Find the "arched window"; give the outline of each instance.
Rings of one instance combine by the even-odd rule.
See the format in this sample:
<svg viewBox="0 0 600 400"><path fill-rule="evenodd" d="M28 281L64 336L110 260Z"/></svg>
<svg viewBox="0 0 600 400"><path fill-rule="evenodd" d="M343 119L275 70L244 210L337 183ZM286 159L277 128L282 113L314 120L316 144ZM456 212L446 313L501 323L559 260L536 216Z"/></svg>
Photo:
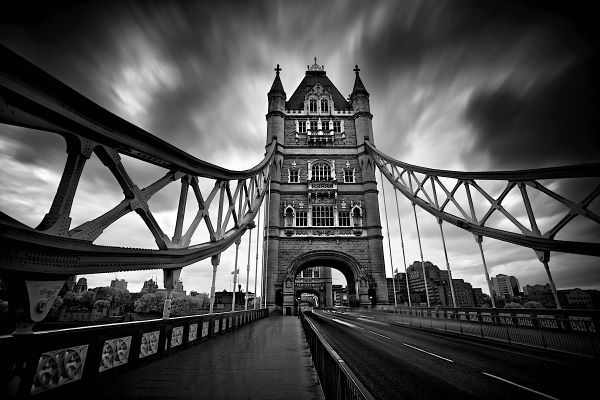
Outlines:
<svg viewBox="0 0 600 400"><path fill-rule="evenodd" d="M294 212L293 208L288 206L285 211L284 218L285 219L284 222L285 226L288 227L293 226L293 216Z"/></svg>
<svg viewBox="0 0 600 400"><path fill-rule="evenodd" d="M312 181L324 181L331 180L331 167L328 163L324 162L318 162L312 165Z"/></svg>
<svg viewBox="0 0 600 400"><path fill-rule="evenodd" d="M321 102L321 112L328 112L328 100L326 99L322 99Z"/></svg>
<svg viewBox="0 0 600 400"><path fill-rule="evenodd" d="M310 112L317 112L317 100L315 99L310 99L309 102L309 108Z"/></svg>
<svg viewBox="0 0 600 400"><path fill-rule="evenodd" d="M358 227L362 225L361 211L360 208L356 207L352 210L352 214L353 224L355 227Z"/></svg>

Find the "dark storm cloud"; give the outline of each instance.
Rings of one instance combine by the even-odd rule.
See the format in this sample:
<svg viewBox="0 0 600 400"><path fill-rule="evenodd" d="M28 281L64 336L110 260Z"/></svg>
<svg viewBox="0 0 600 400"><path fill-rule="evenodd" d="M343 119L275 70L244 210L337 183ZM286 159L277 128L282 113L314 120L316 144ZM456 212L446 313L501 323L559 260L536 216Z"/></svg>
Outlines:
<svg viewBox="0 0 600 400"><path fill-rule="evenodd" d="M539 35L532 54L527 54L535 64L554 67L556 72L545 77L533 77L528 83L508 80L498 87L480 89L471 99L465 113L466 120L473 124L475 136L475 147L464 155L466 159L481 151L490 156L492 168L529 168L595 161L600 160L600 137L597 132L598 124L598 48L596 40L597 28L591 18L591 10L586 7L568 9L564 7L551 10L547 15L548 19L537 22Z"/></svg>
<svg viewBox="0 0 600 400"><path fill-rule="evenodd" d="M474 125L476 133L476 151L484 151L490 156L495 167L504 168L527 168L588 162L600 159L600 136L597 131L598 106L595 97L589 61L581 60L551 81L533 86L521 93L519 89L505 86L493 91L480 92L473 96L466 111L466 117Z"/></svg>

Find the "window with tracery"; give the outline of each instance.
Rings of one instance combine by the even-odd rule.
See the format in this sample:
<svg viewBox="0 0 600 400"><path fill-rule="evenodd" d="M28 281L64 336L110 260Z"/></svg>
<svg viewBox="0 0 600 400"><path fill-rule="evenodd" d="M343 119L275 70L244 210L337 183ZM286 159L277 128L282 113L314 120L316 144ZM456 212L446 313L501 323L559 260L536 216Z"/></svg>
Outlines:
<svg viewBox="0 0 600 400"><path fill-rule="evenodd" d="M324 181L331 180L331 167L328 163L324 162L318 162L312 165L312 181Z"/></svg>
<svg viewBox="0 0 600 400"><path fill-rule="evenodd" d="M289 182L292 183L298 183L299 181L299 171L295 169L289 171Z"/></svg>
<svg viewBox="0 0 600 400"><path fill-rule="evenodd" d="M326 99L322 99L321 102L321 112L328 112L328 101Z"/></svg>
<svg viewBox="0 0 600 400"><path fill-rule="evenodd" d="M309 102L309 108L310 112L317 112L317 100L315 99L310 99Z"/></svg>
<svg viewBox="0 0 600 400"><path fill-rule="evenodd" d="M351 226L350 223L350 212L348 211L339 211L338 214L338 225L341 227L347 227Z"/></svg>
<svg viewBox="0 0 600 400"><path fill-rule="evenodd" d="M306 133L307 130L306 121L299 121L298 128L299 133Z"/></svg>
<svg viewBox="0 0 600 400"><path fill-rule="evenodd" d="M333 131L336 133L340 133L341 131L341 121L333 121Z"/></svg>
<svg viewBox="0 0 600 400"><path fill-rule="evenodd" d="M312 211L312 226L317 227L325 227L334 226L334 221L333 206L327 206L313 206Z"/></svg>
<svg viewBox="0 0 600 400"><path fill-rule="evenodd" d="M308 220L306 211L298 211L296 214L296 226L307 226L307 220Z"/></svg>
<svg viewBox="0 0 600 400"><path fill-rule="evenodd" d="M344 182L347 183L354 183L354 171L351 169L344 169Z"/></svg>

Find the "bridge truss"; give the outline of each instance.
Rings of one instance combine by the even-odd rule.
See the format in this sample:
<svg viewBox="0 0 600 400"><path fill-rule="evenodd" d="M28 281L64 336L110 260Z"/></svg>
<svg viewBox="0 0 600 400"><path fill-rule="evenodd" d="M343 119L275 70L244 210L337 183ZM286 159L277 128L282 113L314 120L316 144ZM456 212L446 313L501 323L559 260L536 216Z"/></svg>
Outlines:
<svg viewBox="0 0 600 400"><path fill-rule="evenodd" d="M232 171L200 160L192 156L109 112L4 47L0 47L0 123L34 129L62 136L66 142L67 158L58 189L47 214L36 228L32 228L0 211L0 242L2 261L0 272L12 285L25 285L32 297L31 280L46 282L43 296L35 299L36 304L52 304L57 291L51 287L73 274L159 269L165 270L165 286L171 290L183 267L212 256L214 289L214 277L221 253L235 242L237 248L244 233L255 226L254 220L267 193L274 154L275 143L268 144L264 159L253 168L243 171ZM71 227L71 209L86 162L94 153L115 178L124 194L123 200L105 213L75 227ZM143 249L97 245L93 243L110 226L131 211L138 214L155 240L158 249ZM180 182L180 191L174 234L169 238L149 208L149 201L166 186ZM138 187L122 163L122 154L163 168L169 171L146 187ZM191 187L198 208L187 230L183 230L188 194ZM191 242L195 234L203 226L209 240L199 243ZM43 306L33 317L33 323L44 317L50 307ZM202 190L199 179L215 182L209 190ZM35 300L15 298L15 302Z"/></svg>
<svg viewBox="0 0 600 400"><path fill-rule="evenodd" d="M595 224L597 233L600 223L600 216L588 208L600 195L600 163L530 170L489 172L461 172L426 168L405 163L394 159L378 150L374 145L367 141L365 146L382 174L392 186L412 203L418 234L417 206L436 218L439 226L447 267L450 272L442 223L447 222L473 234L481 253L486 280L490 284L482 243L484 237L490 238L532 249L546 269L556 303L560 309L560 304L548 265L551 251L600 257L600 242L574 240L572 230L568 231L566 240L558 240L556 235L572 224L577 216ZM531 196L547 196L563 206L563 216L546 231L541 230L530 200ZM550 181L554 188L581 178L597 178L581 201L565 197L540 181ZM503 204L512 191L518 191L516 209L525 209L529 227L521 222L516 214L507 209ZM477 193L483 201L478 210L475 204L473 193ZM495 197L488 188L490 182L501 191ZM495 214L500 216L493 225L490 218ZM450 274L450 284L453 299L455 303ZM494 305L494 296L490 296ZM421 249L421 263L423 257Z"/></svg>

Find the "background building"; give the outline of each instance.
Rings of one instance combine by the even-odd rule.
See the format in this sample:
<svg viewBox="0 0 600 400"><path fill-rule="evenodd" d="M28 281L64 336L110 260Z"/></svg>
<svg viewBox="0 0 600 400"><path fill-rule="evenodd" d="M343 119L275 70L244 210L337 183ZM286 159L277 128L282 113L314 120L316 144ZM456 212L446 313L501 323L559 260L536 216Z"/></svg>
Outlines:
<svg viewBox="0 0 600 400"><path fill-rule="evenodd" d="M128 282L123 279L113 279L110 284L110 287L116 288L118 289L127 290L127 286Z"/></svg>
<svg viewBox="0 0 600 400"><path fill-rule="evenodd" d="M495 298L509 300L520 295L520 286L518 281L516 277L512 276L508 276L503 274L499 274L491 278L491 282L493 294Z"/></svg>

